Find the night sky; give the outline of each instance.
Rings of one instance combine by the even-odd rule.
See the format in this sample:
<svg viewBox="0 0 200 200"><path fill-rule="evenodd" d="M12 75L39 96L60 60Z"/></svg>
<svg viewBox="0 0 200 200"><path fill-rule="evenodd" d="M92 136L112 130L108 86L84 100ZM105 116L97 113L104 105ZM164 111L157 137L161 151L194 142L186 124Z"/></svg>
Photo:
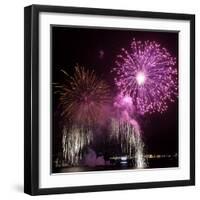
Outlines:
<svg viewBox="0 0 200 200"><path fill-rule="evenodd" d="M113 66L115 66L116 55L120 53L122 48L129 50L132 39L135 38L138 40L155 40L163 46L168 49L171 55L178 58L178 33L166 32L153 32L138 30L119 30L95 29L80 27L58 27L52 26L52 83L62 83L65 77L60 70L63 69L71 75L73 74L75 64L77 63L90 69L94 69L96 74L107 82L112 89L113 95L116 94L116 88L114 84L113 76L110 72ZM178 153L178 100L175 101L177 102L169 104L169 109L163 114L158 113L156 114L147 114L143 116L138 116L137 119L142 129L142 133L146 152L156 154L171 154ZM56 155L60 152L62 152L62 144L61 146L62 134L61 130L62 128L61 118L59 116L59 106L58 96L52 93L53 97L52 111L53 117L53 154ZM53 92L55 90L52 86ZM177 61L177 67L178 65L178 60Z"/></svg>

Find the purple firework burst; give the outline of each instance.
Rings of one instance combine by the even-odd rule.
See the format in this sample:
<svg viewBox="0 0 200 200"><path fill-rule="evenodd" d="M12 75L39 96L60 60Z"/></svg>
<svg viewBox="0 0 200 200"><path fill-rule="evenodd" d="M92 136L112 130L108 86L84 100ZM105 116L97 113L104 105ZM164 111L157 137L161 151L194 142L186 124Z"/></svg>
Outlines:
<svg viewBox="0 0 200 200"><path fill-rule="evenodd" d="M168 107L167 102L173 102L177 96L178 84L178 75L176 66L176 58L170 55L167 49L163 47L158 43L154 41L136 41L134 38L131 44L131 51L129 52L123 48L121 54L117 56L116 64L117 66L113 70L116 74L115 82L122 95L127 95L131 97L134 105L137 112L141 114L157 112L161 113L167 110Z"/></svg>

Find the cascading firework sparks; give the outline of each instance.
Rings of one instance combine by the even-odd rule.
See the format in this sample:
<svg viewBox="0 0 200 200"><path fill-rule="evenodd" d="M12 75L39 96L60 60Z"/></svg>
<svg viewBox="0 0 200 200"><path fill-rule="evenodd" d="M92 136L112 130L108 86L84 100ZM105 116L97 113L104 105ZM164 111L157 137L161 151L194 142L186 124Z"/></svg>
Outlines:
<svg viewBox="0 0 200 200"><path fill-rule="evenodd" d="M63 85L59 85L60 91L60 100L63 110L62 115L76 123L91 124L101 120L105 117L106 107L110 102L111 98L110 97L110 90L108 86L105 81L98 79L94 72L95 71L90 71L85 69L77 65L75 68L75 72L73 77L69 76L65 71L63 71L67 77L66 83Z"/></svg>
<svg viewBox="0 0 200 200"><path fill-rule="evenodd" d="M82 126L82 127L76 125L72 125L72 127L68 128L64 126L63 131L63 137L62 141L63 149L63 156L65 160L70 165L78 165L83 156L83 151L86 146L90 144L93 139L93 135L91 129L87 127Z"/></svg>
<svg viewBox="0 0 200 200"><path fill-rule="evenodd" d="M120 146L122 153L127 155L135 161L135 167L138 168L145 168L146 166L146 162L144 156L144 145L141 138L140 131L130 123L127 121L126 121L119 119L112 119L111 122L111 136L110 134L111 139L117 140L115 141L120 144Z"/></svg>
<svg viewBox="0 0 200 200"><path fill-rule="evenodd" d="M178 84L178 73L176 67L176 58L172 57L166 48L163 47L158 43L154 41L136 41L134 38L131 44L131 51L129 52L123 48L121 54L117 56L116 64L117 66L111 71L116 72L115 83L122 94L125 95L131 96L133 103L137 112L141 114L157 112L163 113L168 107L167 102L173 102L177 96Z"/></svg>
<svg viewBox="0 0 200 200"><path fill-rule="evenodd" d="M62 85L54 85L58 90L60 97L60 103L63 110L61 114L64 118L63 139L62 138L63 156L65 161L70 165L78 165L80 160L82 159L83 153L84 148L88 146L92 142L93 138L93 131L94 125L103 121L106 117L107 107L111 100L108 85L104 81L97 78L93 71L85 70L84 68L77 65L73 76L69 76L64 70L62 70L67 77L66 82Z"/></svg>

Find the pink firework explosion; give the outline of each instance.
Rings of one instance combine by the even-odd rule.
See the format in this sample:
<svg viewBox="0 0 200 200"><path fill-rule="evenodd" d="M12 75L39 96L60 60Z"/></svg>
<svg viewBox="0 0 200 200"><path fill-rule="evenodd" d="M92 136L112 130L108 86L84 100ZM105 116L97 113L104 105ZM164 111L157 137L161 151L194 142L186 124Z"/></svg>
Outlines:
<svg viewBox="0 0 200 200"><path fill-rule="evenodd" d="M163 47L158 43L154 41L136 41L134 38L131 44L131 51L129 52L123 48L121 54L117 56L116 64L117 66L113 70L116 74L115 82L118 88L123 95L131 97L136 111L141 114L149 113L158 112L162 113L167 110L168 106L168 102L172 102L176 99L177 95L178 85L178 75L176 65L176 58L172 57L166 48Z"/></svg>

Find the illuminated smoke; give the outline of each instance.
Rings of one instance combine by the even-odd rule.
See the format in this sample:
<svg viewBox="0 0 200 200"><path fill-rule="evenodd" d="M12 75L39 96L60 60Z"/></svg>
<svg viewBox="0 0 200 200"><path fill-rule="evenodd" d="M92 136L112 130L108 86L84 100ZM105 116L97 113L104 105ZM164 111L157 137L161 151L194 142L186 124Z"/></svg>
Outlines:
<svg viewBox="0 0 200 200"><path fill-rule="evenodd" d="M83 159L85 167L86 166L92 167L99 166L104 166L105 164L104 156L97 156L96 152L93 149L89 148L87 149L87 153L85 154Z"/></svg>

